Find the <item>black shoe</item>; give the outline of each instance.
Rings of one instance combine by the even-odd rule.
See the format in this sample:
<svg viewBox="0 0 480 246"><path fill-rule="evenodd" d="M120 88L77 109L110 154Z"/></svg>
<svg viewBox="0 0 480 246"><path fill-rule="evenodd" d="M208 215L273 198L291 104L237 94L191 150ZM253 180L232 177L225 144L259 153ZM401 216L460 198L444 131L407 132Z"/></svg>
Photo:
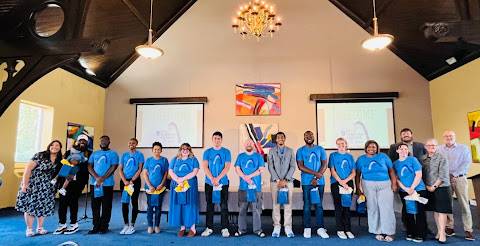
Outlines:
<svg viewBox="0 0 480 246"><path fill-rule="evenodd" d="M97 228L94 228L90 230L89 229L88 234L96 234L100 232L101 231Z"/></svg>
<svg viewBox="0 0 480 246"><path fill-rule="evenodd" d="M99 230L99 234L105 234L109 232L108 228L103 228Z"/></svg>

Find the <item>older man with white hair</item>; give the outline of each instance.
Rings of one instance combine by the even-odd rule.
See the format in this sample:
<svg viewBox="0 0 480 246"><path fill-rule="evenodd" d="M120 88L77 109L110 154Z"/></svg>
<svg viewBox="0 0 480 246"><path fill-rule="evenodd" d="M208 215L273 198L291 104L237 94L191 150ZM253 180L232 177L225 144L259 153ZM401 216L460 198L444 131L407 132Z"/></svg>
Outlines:
<svg viewBox="0 0 480 246"><path fill-rule="evenodd" d="M469 200L468 184L466 176L471 163L472 162L469 148L463 144L456 143L456 135L454 131L446 130L443 135L444 145L439 146L438 152L447 158L449 165L450 182L453 192L455 193L461 208L462 218L465 234L465 240L474 240L472 225L472 217L470 209ZM454 221L453 214L448 214L446 232L447 236L451 236L455 235L454 229Z"/></svg>

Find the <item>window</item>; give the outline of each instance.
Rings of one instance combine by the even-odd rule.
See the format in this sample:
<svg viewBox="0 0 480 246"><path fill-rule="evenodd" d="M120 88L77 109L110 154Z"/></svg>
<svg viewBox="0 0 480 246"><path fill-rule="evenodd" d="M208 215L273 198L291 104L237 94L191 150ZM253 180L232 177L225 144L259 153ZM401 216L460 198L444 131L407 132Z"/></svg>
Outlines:
<svg viewBox="0 0 480 246"><path fill-rule="evenodd" d="M28 102L22 101L19 107L19 114L17 128L17 133L15 157L15 162L28 162L36 152L43 150L51 140L52 136L53 120L53 108Z"/></svg>

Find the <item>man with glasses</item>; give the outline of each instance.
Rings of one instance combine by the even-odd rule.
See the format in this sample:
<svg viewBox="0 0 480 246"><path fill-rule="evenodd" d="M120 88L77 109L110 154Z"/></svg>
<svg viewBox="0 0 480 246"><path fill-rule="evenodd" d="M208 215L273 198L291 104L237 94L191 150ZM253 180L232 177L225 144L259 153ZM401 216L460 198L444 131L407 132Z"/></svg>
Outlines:
<svg viewBox="0 0 480 246"><path fill-rule="evenodd" d="M473 235L472 222L472 217L470 209L469 200L468 184L466 176L471 163L472 162L469 148L463 144L456 143L456 133L450 130L446 130L443 134L444 145L439 146L438 152L446 157L449 165L450 183L451 183L452 191L455 193L461 208L462 218L465 234L465 239L471 241L475 240ZM446 232L447 236L451 236L455 235L454 229L454 221L453 214L448 214Z"/></svg>

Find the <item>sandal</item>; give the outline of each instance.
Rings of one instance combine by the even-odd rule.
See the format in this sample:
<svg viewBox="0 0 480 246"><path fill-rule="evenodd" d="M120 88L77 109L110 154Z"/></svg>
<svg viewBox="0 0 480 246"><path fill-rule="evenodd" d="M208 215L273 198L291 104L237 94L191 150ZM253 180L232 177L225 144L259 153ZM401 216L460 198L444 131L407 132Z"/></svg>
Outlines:
<svg viewBox="0 0 480 246"><path fill-rule="evenodd" d="M385 239L383 235L379 234L375 236L375 239L379 241L384 241L384 239Z"/></svg>
<svg viewBox="0 0 480 246"><path fill-rule="evenodd" d="M235 232L234 236L237 237L243 236L244 234L244 233L240 231L236 231L238 232Z"/></svg>
<svg viewBox="0 0 480 246"><path fill-rule="evenodd" d="M189 237L190 238L195 236L196 235L196 231L194 230L192 230L190 229L187 235L187 237Z"/></svg>
<svg viewBox="0 0 480 246"><path fill-rule="evenodd" d="M260 231L256 233L258 237L259 236L260 238L264 238L266 236L264 232L262 231Z"/></svg>
<svg viewBox="0 0 480 246"><path fill-rule="evenodd" d="M387 235L384 237L384 241L386 242L390 242L394 241L394 238L391 236Z"/></svg>
<svg viewBox="0 0 480 246"><path fill-rule="evenodd" d="M185 229L181 229L183 230L179 230L177 234L178 237L183 237L185 233Z"/></svg>
<svg viewBox="0 0 480 246"><path fill-rule="evenodd" d="M38 227L40 228L36 228L38 229L36 230L39 235L43 235L48 234L48 233L49 232L42 227Z"/></svg>
<svg viewBox="0 0 480 246"><path fill-rule="evenodd" d="M35 235L34 231L32 230L34 229L28 228L26 230L26 237L31 237Z"/></svg>

